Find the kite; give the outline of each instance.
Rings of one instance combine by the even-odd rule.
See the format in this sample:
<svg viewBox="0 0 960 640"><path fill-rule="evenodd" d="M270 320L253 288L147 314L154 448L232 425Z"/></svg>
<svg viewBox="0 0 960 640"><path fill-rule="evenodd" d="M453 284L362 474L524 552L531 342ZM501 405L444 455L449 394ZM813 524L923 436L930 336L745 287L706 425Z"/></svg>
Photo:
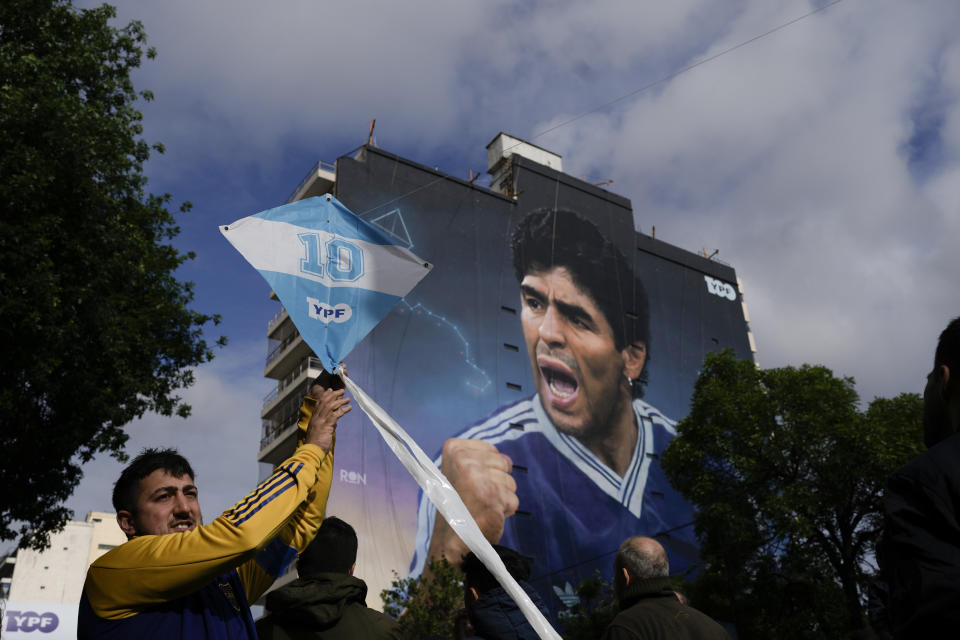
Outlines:
<svg viewBox="0 0 960 640"><path fill-rule="evenodd" d="M433 268L406 248L399 246L383 232L355 215L331 195L307 199L265 211L220 227L222 234L268 282L304 339L322 361L325 368L332 373L352 348Z"/></svg>
<svg viewBox="0 0 960 640"><path fill-rule="evenodd" d="M429 271L432 266L350 211L330 194L274 208L220 227L224 236L269 283L300 333L328 371L338 371L340 362ZM539 636L545 640L561 640L559 635L512 577L455 490L420 447L396 422L347 376L343 378L347 388L393 452L466 545L472 550L514 599Z"/></svg>

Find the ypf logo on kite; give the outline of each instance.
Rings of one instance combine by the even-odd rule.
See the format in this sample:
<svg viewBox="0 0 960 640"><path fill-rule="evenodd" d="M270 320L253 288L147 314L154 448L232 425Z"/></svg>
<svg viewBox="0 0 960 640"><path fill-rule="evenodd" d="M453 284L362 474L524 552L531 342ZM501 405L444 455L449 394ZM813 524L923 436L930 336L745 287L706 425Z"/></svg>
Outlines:
<svg viewBox="0 0 960 640"><path fill-rule="evenodd" d="M55 630L59 624L59 619L53 612L47 612L39 614L33 611L8 611L6 613L7 624L6 631L11 632L16 632L18 631L28 633L38 630L42 633L49 633Z"/></svg>
<svg viewBox="0 0 960 640"><path fill-rule="evenodd" d="M728 299L732 301L736 299L736 292L732 285L729 284L706 275L704 277L708 292L714 295Z"/></svg>
<svg viewBox="0 0 960 640"><path fill-rule="evenodd" d="M348 321L352 316L352 310L350 306L344 303L340 303L333 306L326 304L315 298L307 297L306 300L309 307L308 313L310 318L317 319L327 324L332 321L338 323L342 323Z"/></svg>

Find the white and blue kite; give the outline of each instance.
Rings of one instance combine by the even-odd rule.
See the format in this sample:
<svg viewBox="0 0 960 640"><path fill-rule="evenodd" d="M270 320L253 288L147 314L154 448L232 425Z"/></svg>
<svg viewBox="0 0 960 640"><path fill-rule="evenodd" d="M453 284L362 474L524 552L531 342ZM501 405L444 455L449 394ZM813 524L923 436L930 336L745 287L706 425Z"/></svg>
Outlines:
<svg viewBox="0 0 960 640"><path fill-rule="evenodd" d="M346 356L433 267L399 245L384 233L351 212L331 195L306 199L268 210L220 227L224 236L265 279L276 294L304 339L322 361L325 368L332 372Z"/></svg>
<svg viewBox="0 0 960 640"><path fill-rule="evenodd" d="M325 368L332 372L360 340L428 273L432 266L353 213L329 194L274 208L220 227L226 239L259 271L273 289L305 341L321 359ZM414 440L349 377L343 377L348 390L385 441L449 524L512 596L539 636L545 640L560 640L560 637L507 570L453 487Z"/></svg>

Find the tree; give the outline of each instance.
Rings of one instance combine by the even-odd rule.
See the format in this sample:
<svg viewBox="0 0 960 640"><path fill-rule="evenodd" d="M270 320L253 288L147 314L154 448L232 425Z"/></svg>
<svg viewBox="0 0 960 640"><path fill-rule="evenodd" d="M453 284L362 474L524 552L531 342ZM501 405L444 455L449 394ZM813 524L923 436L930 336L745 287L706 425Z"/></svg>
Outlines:
<svg viewBox="0 0 960 640"><path fill-rule="evenodd" d="M619 611L615 594L612 585L603 579L598 570L591 578L584 579L576 587L578 601L569 609L560 614L560 622L563 628L563 637L567 640L592 640L601 637Z"/></svg>
<svg viewBox="0 0 960 640"><path fill-rule="evenodd" d="M381 592L384 612L399 621L401 636L413 640L429 638L455 638L455 628L464 614L464 600L463 575L459 568L449 563L444 557L438 560L430 560L423 576L400 578L395 571L391 587Z"/></svg>
<svg viewBox="0 0 960 640"><path fill-rule="evenodd" d="M124 460L125 424L149 411L187 416L190 410L175 393L193 382L191 367L210 359L213 353L202 337L202 325L219 319L187 308L193 297L192 283L177 281L173 272L193 254L182 254L166 243L180 231L167 207L171 196L147 194L143 166L152 149L141 137L141 115L134 103L152 96L135 90L129 75L153 49L144 50L146 36L139 21L117 29L107 24L116 14L111 6L78 11L65 0L6 0L0 4L0 230L0 450L4 451L0 474L0 540L24 536L23 542L40 549L71 514L63 505L81 478L80 465L103 451Z"/></svg>
<svg viewBox="0 0 960 640"><path fill-rule="evenodd" d="M870 632L864 604L872 572L867 563L873 555L882 520L882 496L887 476L922 450L922 402L916 394L902 394L892 399L877 398L861 413L853 378L837 378L825 367L808 365L762 370L726 351L708 355L696 384L689 416L678 424L678 434L663 454L662 464L672 483L696 508L695 524L705 568L693 590L694 604L715 617L735 622L742 637L847 637L855 630Z"/></svg>

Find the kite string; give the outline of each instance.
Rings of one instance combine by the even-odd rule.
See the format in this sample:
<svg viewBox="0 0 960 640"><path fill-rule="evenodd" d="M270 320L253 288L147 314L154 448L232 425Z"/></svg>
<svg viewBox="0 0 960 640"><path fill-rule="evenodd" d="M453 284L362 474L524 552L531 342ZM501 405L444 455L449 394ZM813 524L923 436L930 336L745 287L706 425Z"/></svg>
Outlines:
<svg viewBox="0 0 960 640"><path fill-rule="evenodd" d="M344 382L357 404L369 418L384 440L421 488L424 494L436 507L460 538L494 576L509 595L515 600L525 617L542 640L561 640L561 636L555 631L546 618L507 570L503 562L481 531L457 492L413 439L349 377L345 377Z"/></svg>

